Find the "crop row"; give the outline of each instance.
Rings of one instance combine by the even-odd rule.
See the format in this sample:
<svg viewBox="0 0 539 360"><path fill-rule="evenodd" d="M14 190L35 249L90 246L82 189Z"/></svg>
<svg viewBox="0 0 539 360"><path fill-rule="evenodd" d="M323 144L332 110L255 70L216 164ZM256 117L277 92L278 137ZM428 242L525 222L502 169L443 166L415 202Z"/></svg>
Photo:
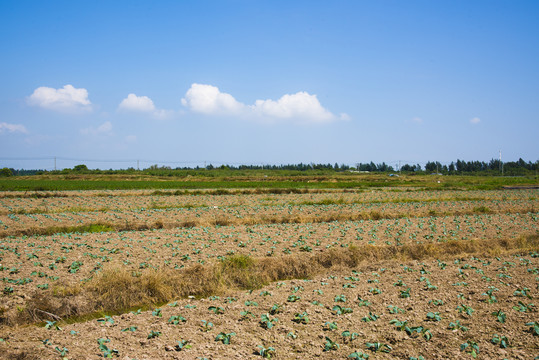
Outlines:
<svg viewBox="0 0 539 360"><path fill-rule="evenodd" d="M207 194L191 195L187 193L181 195L165 192L154 192L142 191L132 192L110 191L106 193L98 193L90 191L60 193L58 197L37 198L25 197L25 193L9 194L11 197L0 198L0 214L26 214L53 213L85 210L89 211L102 209L113 210L119 210L143 208L152 208L210 206L232 206L245 205L252 206L269 205L320 204L394 202L448 201L493 200L533 200L539 197L536 190L465 191L360 191L340 192L327 190L318 192L309 192L302 194L228 194L217 196L211 193Z"/></svg>
<svg viewBox="0 0 539 360"><path fill-rule="evenodd" d="M142 208L125 210L66 212L62 213L14 214L0 215L0 236L49 232L49 228L71 227L99 223L109 224L117 229L159 228L164 227L222 225L291 222L317 222L321 221L415 217L459 214L504 213L517 213L536 212L539 200L480 200L478 201L453 201L386 203L364 203L316 205L279 205L251 206L243 205L233 206Z"/></svg>

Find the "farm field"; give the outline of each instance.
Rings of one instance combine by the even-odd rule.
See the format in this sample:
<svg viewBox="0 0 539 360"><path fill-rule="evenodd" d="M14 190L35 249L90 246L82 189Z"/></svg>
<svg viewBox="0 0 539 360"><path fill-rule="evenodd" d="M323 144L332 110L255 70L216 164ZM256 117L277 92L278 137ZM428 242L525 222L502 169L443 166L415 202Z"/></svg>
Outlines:
<svg viewBox="0 0 539 360"><path fill-rule="evenodd" d="M470 358L501 359L532 359L539 351L539 322L537 307L539 280L539 189L500 190L433 189L394 186L379 188L242 189L170 190L141 189L127 190L92 190L35 192L0 191L0 272L3 282L0 316L0 348L7 358L61 358L78 359L110 357L125 359L323 358L420 359Z"/></svg>

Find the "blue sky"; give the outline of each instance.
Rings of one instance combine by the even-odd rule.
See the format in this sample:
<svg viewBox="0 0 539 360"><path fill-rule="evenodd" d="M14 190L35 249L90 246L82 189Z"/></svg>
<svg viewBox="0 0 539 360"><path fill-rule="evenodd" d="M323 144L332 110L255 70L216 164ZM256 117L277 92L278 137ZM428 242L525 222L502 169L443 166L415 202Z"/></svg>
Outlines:
<svg viewBox="0 0 539 360"><path fill-rule="evenodd" d="M491 160L502 150L504 160L539 160L539 1L526 1L206 1L3 1L0 5L0 167L53 169L56 155L58 169L85 163L91 168L122 168L151 165L194 166L206 163L254 164L386 162L394 166L398 161L423 164L427 161Z"/></svg>

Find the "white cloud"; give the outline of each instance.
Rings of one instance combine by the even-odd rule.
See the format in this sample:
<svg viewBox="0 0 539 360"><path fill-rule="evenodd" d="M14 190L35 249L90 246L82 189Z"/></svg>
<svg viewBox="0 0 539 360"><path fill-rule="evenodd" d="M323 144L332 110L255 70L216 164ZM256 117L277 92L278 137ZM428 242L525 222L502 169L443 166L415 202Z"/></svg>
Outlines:
<svg viewBox="0 0 539 360"><path fill-rule="evenodd" d="M155 106L153 102L149 97L145 96L138 96L132 93L130 93L127 98L123 99L119 106L119 110L135 111L146 112L151 112L155 110Z"/></svg>
<svg viewBox="0 0 539 360"><path fill-rule="evenodd" d="M71 85L67 84L63 88L57 89L46 87L40 87L34 90L33 94L28 97L27 100L28 104L34 106L56 111L65 111L69 112L88 111L92 110L91 103L88 98L88 91L83 88L75 88Z"/></svg>
<svg viewBox="0 0 539 360"><path fill-rule="evenodd" d="M118 110L123 111L141 112L151 114L154 118L163 119L169 117L173 112L168 110L158 109L155 106L153 102L149 97L145 96L138 96L135 94L131 93L118 105Z"/></svg>
<svg viewBox="0 0 539 360"><path fill-rule="evenodd" d="M242 111L244 107L244 105L234 99L234 97L229 94L220 92L218 88L214 86L194 83L181 101L183 105L189 108L193 111L208 114L236 114Z"/></svg>
<svg viewBox="0 0 539 360"><path fill-rule="evenodd" d="M286 119L294 118L307 119L316 122L322 122L334 120L335 116L324 108L322 107L317 98L316 95L311 95L306 92L300 92L290 95L288 94L284 95L276 101L270 99L266 100L256 100L255 104L251 107L255 113L266 117Z"/></svg>
<svg viewBox="0 0 539 360"><path fill-rule="evenodd" d="M423 123L423 119L419 117L415 117L410 120L414 123L418 124L422 124Z"/></svg>
<svg viewBox="0 0 539 360"><path fill-rule="evenodd" d="M481 121L480 118L476 117L475 117L471 119L470 118L470 123L473 124L477 124Z"/></svg>
<svg viewBox="0 0 539 360"><path fill-rule="evenodd" d="M195 84L190 87L181 103L192 111L210 115L241 115L245 117L254 117L272 120L274 121L286 119L298 122L327 122L337 120L348 120L351 118L345 113L336 116L322 106L319 101L316 95L312 95L306 92L300 92L293 94L286 94L277 100L256 100L253 105L246 105L238 101L230 94L221 92L217 87L211 85Z"/></svg>
<svg viewBox="0 0 539 360"><path fill-rule="evenodd" d="M0 133L7 132L11 133L18 132L23 133L27 133L27 130L24 125L18 124L12 124L4 122L0 122Z"/></svg>
<svg viewBox="0 0 539 360"><path fill-rule="evenodd" d="M81 128L80 133L84 135L112 135L112 123L108 121L107 121L102 124L96 128L91 127L89 128L82 129Z"/></svg>

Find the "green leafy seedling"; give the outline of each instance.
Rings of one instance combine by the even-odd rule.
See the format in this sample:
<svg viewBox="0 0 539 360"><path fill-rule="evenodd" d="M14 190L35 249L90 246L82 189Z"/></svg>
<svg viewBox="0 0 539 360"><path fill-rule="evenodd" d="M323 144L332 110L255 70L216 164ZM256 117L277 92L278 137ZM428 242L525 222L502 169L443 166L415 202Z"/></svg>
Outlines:
<svg viewBox="0 0 539 360"><path fill-rule="evenodd" d="M535 336L539 336L539 323L537 322L529 322L524 325L529 326L531 327L527 330Z"/></svg>
<svg viewBox="0 0 539 360"><path fill-rule="evenodd" d="M168 323L175 325L177 325L182 322L186 322L187 321L186 318L180 315L173 315L168 319Z"/></svg>
<svg viewBox="0 0 539 360"><path fill-rule="evenodd" d="M105 338L99 338L97 341L99 345L99 349L104 352L103 353L103 357L108 358L113 358L114 356L118 356L119 354L118 350L114 349L111 349L105 344L110 342L110 340Z"/></svg>
<svg viewBox="0 0 539 360"><path fill-rule="evenodd" d="M283 306L278 304L274 304L269 311L269 314L274 315L279 313L282 312L283 308Z"/></svg>
<svg viewBox="0 0 539 360"><path fill-rule="evenodd" d="M176 342L179 343L175 346L175 350L178 351L180 351L186 349L190 349L192 346L188 344L191 341L187 340L183 340L183 339Z"/></svg>
<svg viewBox="0 0 539 360"><path fill-rule="evenodd" d="M298 296L297 296L293 294L291 295L289 295L287 299L288 302L296 302L300 300L302 298Z"/></svg>
<svg viewBox="0 0 539 360"><path fill-rule="evenodd" d="M207 309L215 313L216 314L223 314L224 312L224 308L222 307L211 306Z"/></svg>
<svg viewBox="0 0 539 360"><path fill-rule="evenodd" d="M506 314L501 310L499 310L495 312L490 313L495 316L496 316L498 322L503 323L505 323L506 319Z"/></svg>
<svg viewBox="0 0 539 360"><path fill-rule="evenodd" d="M327 331L332 331L337 329L338 327L336 322L325 322L323 325L323 329Z"/></svg>
<svg viewBox="0 0 539 360"><path fill-rule="evenodd" d="M292 321L297 323L300 324L307 324L309 321L308 313L306 312L302 312L304 313L295 313Z"/></svg>
<svg viewBox="0 0 539 360"><path fill-rule="evenodd" d="M326 340L323 351L331 351L338 350L340 346L336 342L332 340L328 337L326 335L325 340Z"/></svg>
<svg viewBox="0 0 539 360"><path fill-rule="evenodd" d="M467 340L467 342L460 345L460 350L470 354L473 358L476 358L479 352L479 347L477 343L471 340Z"/></svg>
<svg viewBox="0 0 539 360"><path fill-rule="evenodd" d="M236 335L234 332L228 333L221 332L216 336L215 341L220 341L224 344L226 345L230 344L231 338L231 337Z"/></svg>
<svg viewBox="0 0 539 360"><path fill-rule="evenodd" d="M342 307L339 305L335 305L332 309L332 311L339 315L351 313L354 311L350 308Z"/></svg>
<svg viewBox="0 0 539 360"><path fill-rule="evenodd" d="M494 334L491 340L492 343L501 347L499 348L507 348L508 346L508 338L505 336L499 336L498 334Z"/></svg>
<svg viewBox="0 0 539 360"><path fill-rule="evenodd" d="M386 307L388 308L388 309L391 314L397 314L401 313L401 314L405 313L405 310L398 307L396 306L390 305Z"/></svg>
<svg viewBox="0 0 539 360"><path fill-rule="evenodd" d="M474 309L469 306L462 304L461 304L455 309L458 310L460 314L461 313L463 312L470 316L473 314L474 310Z"/></svg>
<svg viewBox="0 0 539 360"><path fill-rule="evenodd" d="M265 348L264 346L260 345L258 345L259 350L258 351L258 355L266 359L270 359L274 354L275 356L275 349L272 347Z"/></svg>
<svg viewBox="0 0 539 360"><path fill-rule="evenodd" d="M360 351L356 351L352 353L347 357L350 359L369 359L369 355L364 353Z"/></svg>
<svg viewBox="0 0 539 360"><path fill-rule="evenodd" d="M207 332L212 330L214 326L215 325L211 322L205 320L201 320L202 324L202 331L203 331Z"/></svg>
<svg viewBox="0 0 539 360"><path fill-rule="evenodd" d="M405 290L400 291L400 298L409 298L411 296L410 293L411 288L408 288Z"/></svg>
<svg viewBox="0 0 539 360"><path fill-rule="evenodd" d="M369 312L369 314L361 319L361 321L365 322L369 322L378 320L379 316L371 312Z"/></svg>
<svg viewBox="0 0 539 360"><path fill-rule="evenodd" d="M63 359L67 359L66 357L69 350L65 347L61 348L57 346L56 345L55 349Z"/></svg>
<svg viewBox="0 0 539 360"><path fill-rule="evenodd" d="M392 325L396 325L395 326L398 331L404 331L407 327L407 321L399 321L398 319L394 319L390 321L391 326Z"/></svg>
<svg viewBox="0 0 539 360"><path fill-rule="evenodd" d="M280 321L278 320L280 319L276 318L271 319L268 313L266 314L262 314L261 317L260 326L265 329L271 329L274 325L274 323Z"/></svg>
<svg viewBox="0 0 539 360"><path fill-rule="evenodd" d="M356 339L359 335L359 334L355 332L351 332L347 330L346 330L341 333L341 337L342 337L344 342L346 343L347 341L351 342Z"/></svg>
<svg viewBox="0 0 539 360"><path fill-rule="evenodd" d="M426 316L428 322L429 321L441 321L442 318L441 317L439 313L440 312L428 312Z"/></svg>
<svg viewBox="0 0 539 360"><path fill-rule="evenodd" d="M513 306L513 309L520 312L529 312L533 311L533 307L536 306L532 303L531 303L527 305L521 301L518 301L518 306Z"/></svg>
<svg viewBox="0 0 539 360"><path fill-rule="evenodd" d="M367 349L372 351L375 352L380 352L389 353L392 349L393 348L389 345L378 342L374 342L376 343L366 343L365 345Z"/></svg>
<svg viewBox="0 0 539 360"><path fill-rule="evenodd" d="M460 323L460 320L456 320L456 322L450 322L449 326L448 324L448 329L451 330L460 330L464 332L468 330L468 328L464 326Z"/></svg>

